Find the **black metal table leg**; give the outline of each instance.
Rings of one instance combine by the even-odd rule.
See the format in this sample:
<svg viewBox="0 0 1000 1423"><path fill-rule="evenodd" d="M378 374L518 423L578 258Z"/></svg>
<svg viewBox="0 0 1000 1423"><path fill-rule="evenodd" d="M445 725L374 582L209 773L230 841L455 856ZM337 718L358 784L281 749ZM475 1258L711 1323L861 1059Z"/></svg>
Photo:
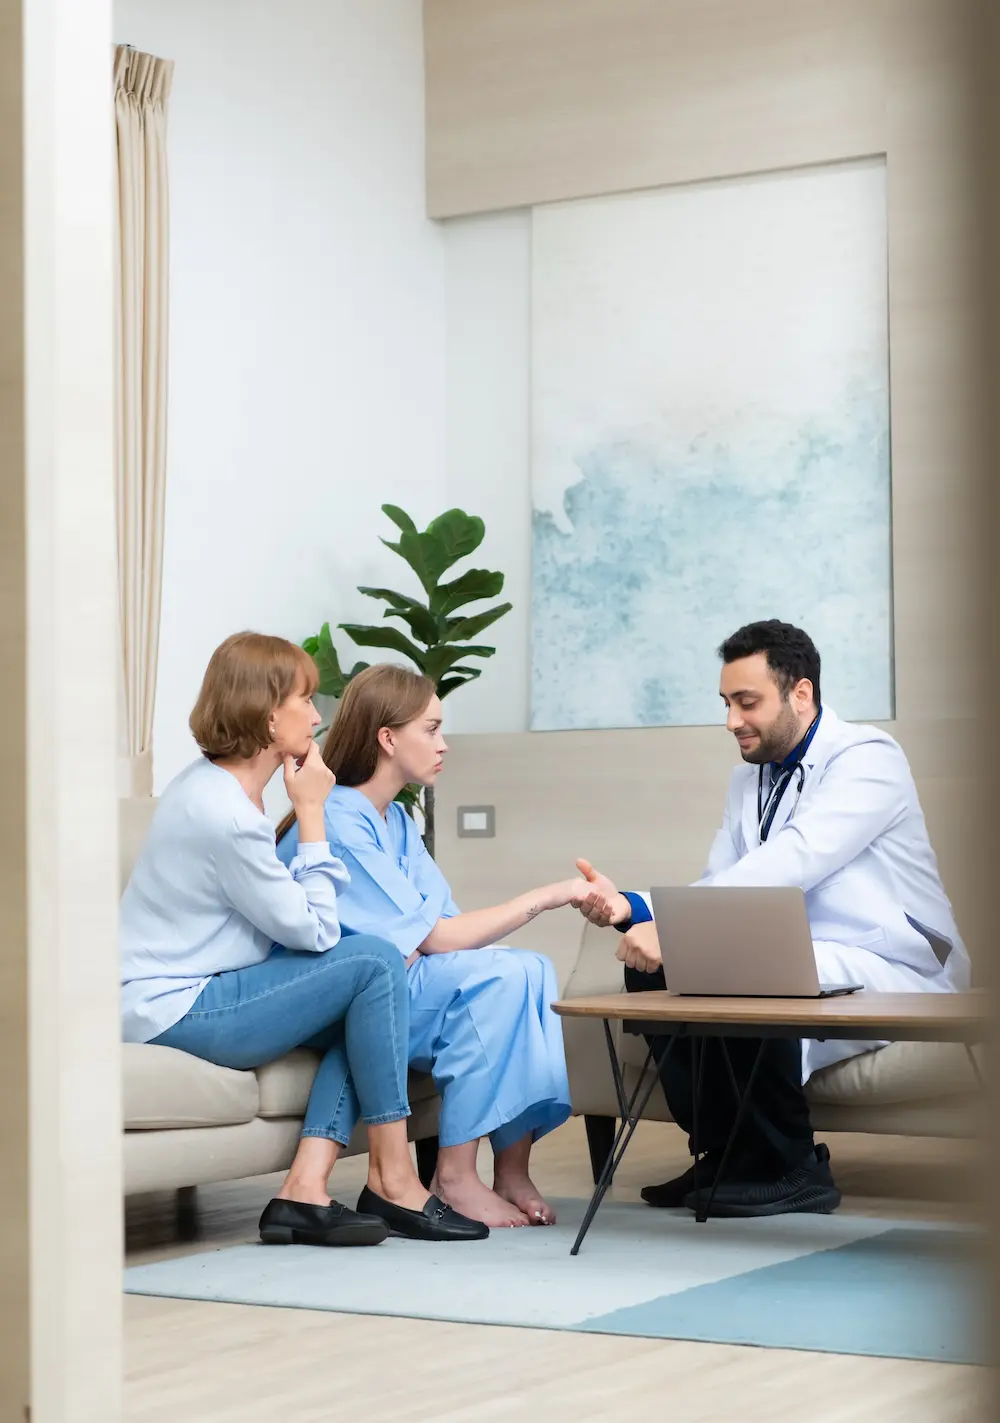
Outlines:
<svg viewBox="0 0 1000 1423"><path fill-rule="evenodd" d="M605 1163L570 1253L577 1255L592 1222L611 1184L660 1076L655 1070L646 1083L646 1075L654 1059L654 1046L650 1046L632 1096L624 1106L623 1118L618 1130L612 1150ZM614 1066L613 1070L620 1080L620 1070L614 1050L613 1039L609 1031L607 1039ZM674 1038L670 1036L664 1057L668 1056L673 1046Z"/></svg>
<svg viewBox="0 0 1000 1423"><path fill-rule="evenodd" d="M738 1109L742 1095L738 1083L732 1064L725 1038L720 1038L719 1042L730 1083L732 1088Z"/></svg>
<svg viewBox="0 0 1000 1423"><path fill-rule="evenodd" d="M983 1076L971 1045L967 1043L964 1046L975 1076L978 1087L982 1089L985 1085Z"/></svg>
<svg viewBox="0 0 1000 1423"><path fill-rule="evenodd" d="M699 1188L698 1169L700 1149L699 1118L705 1052L707 1044L704 1037L695 1035L691 1037L692 1053L692 1121L691 1144L693 1159L693 1189L696 1194Z"/></svg>
<svg viewBox="0 0 1000 1423"><path fill-rule="evenodd" d="M714 1180L706 1200L702 1202L700 1197L696 1195L695 1221L701 1224L707 1221L711 1205L727 1165L748 1107L753 1087L766 1045L766 1040L762 1039L752 1065L746 1087L740 1099L735 1118ZM729 1061L724 1041L720 1039L734 1084L736 1080Z"/></svg>
<svg viewBox="0 0 1000 1423"><path fill-rule="evenodd" d="M611 1064L614 1083L619 1109L619 1116L624 1120L627 1115L625 1089L609 1020L603 1019L605 1038Z"/></svg>

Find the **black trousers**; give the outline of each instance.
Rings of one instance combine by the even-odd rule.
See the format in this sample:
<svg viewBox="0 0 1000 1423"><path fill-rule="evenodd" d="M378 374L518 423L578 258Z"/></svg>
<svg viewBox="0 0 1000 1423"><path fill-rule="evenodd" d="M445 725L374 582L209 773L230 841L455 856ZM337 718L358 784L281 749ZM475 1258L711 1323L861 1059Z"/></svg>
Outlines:
<svg viewBox="0 0 1000 1423"><path fill-rule="evenodd" d="M738 1103L722 1049L725 1043L735 1080L742 1094L762 1040L765 1047L744 1119L734 1145L727 1177L745 1176L751 1179L775 1179L803 1161L814 1145L807 1100L801 1082L801 1040L776 1038L678 1038L664 1057L669 1038L646 1039L655 1044L661 1082L672 1119L691 1137L694 1119L696 1043L701 1052L700 1089L698 1096L698 1150L721 1151L727 1143L735 1121ZM666 988L662 967L653 975L625 968L625 986L629 993Z"/></svg>

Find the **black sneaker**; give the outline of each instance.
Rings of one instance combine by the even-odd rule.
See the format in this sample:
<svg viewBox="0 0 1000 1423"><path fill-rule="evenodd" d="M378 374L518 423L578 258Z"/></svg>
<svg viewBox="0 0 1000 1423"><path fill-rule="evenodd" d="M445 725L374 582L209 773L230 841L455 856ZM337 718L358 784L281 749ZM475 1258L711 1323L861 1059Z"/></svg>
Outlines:
<svg viewBox="0 0 1000 1423"><path fill-rule="evenodd" d="M700 1157L697 1164L697 1183L694 1164L679 1176L661 1184L641 1188L641 1199L654 1208L678 1208L685 1205L687 1197L693 1193L696 1187L710 1189L715 1179L723 1154L721 1150L709 1150Z"/></svg>
<svg viewBox="0 0 1000 1423"><path fill-rule="evenodd" d="M712 1217L759 1217L790 1213L831 1213L840 1204L841 1194L835 1185L830 1166L830 1150L823 1144L818 1144L804 1161L776 1180L733 1180L720 1183L708 1211ZM683 1203L691 1210L705 1209L710 1191L710 1187L689 1194Z"/></svg>

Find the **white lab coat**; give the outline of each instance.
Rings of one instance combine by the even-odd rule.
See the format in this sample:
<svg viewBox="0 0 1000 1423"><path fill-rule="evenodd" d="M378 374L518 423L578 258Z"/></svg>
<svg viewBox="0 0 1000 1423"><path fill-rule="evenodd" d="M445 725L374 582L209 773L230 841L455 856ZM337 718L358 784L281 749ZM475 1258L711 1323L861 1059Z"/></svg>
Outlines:
<svg viewBox="0 0 1000 1423"><path fill-rule="evenodd" d="M877 991L959 991L970 986L970 964L943 887L908 762L900 746L884 730L845 723L826 708L803 761L805 776L801 796L796 796L797 777L786 788L766 842L761 843L758 825L758 766L743 763L733 771L723 821L698 884L728 886L798 886L803 888L821 982L859 982ZM884 1044L808 1040L803 1042L803 1083L820 1068Z"/></svg>

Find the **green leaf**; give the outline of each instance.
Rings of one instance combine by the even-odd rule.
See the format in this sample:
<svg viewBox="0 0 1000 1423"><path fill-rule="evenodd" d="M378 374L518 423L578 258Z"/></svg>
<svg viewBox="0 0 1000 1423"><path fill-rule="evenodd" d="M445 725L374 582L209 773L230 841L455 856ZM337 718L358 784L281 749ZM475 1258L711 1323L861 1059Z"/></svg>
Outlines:
<svg viewBox="0 0 1000 1423"><path fill-rule="evenodd" d="M412 784L404 787L394 799L398 803L402 804L407 813L412 817L413 809L421 804L420 795L422 787Z"/></svg>
<svg viewBox="0 0 1000 1423"><path fill-rule="evenodd" d="M481 544L485 535L485 523L480 517L467 515L463 510L455 508L448 511L431 521L427 528L427 534L438 540L447 551L449 566L474 552Z"/></svg>
<svg viewBox="0 0 1000 1423"><path fill-rule="evenodd" d="M482 519L468 515L457 509L452 509L433 520L425 532L404 530L397 544L382 538L383 544L401 556L414 571L429 596L433 594L443 573L455 563L475 550L484 537L485 527Z"/></svg>
<svg viewBox="0 0 1000 1423"><path fill-rule="evenodd" d="M341 696L347 680L341 668L336 650L333 644L329 623L325 622L318 637L310 637L302 645L304 650L313 657L319 676L318 692L322 695L337 698Z"/></svg>
<svg viewBox="0 0 1000 1423"><path fill-rule="evenodd" d="M444 568L438 566L442 550L425 534L404 532L396 544L384 538L380 541L405 560L416 574L426 592L431 595Z"/></svg>
<svg viewBox="0 0 1000 1423"><path fill-rule="evenodd" d="M436 645L440 638L441 630L437 619L422 605L416 604L408 609L387 609L384 615L387 618L399 618L407 623L416 638L429 645Z"/></svg>
<svg viewBox="0 0 1000 1423"><path fill-rule="evenodd" d="M476 636L511 610L513 605L507 602L468 618L448 619L444 628L445 635L443 639L450 642L466 640Z"/></svg>
<svg viewBox="0 0 1000 1423"><path fill-rule="evenodd" d="M424 606L406 595L400 594L393 590L359 585L357 590L366 596L387 602L393 607L400 610L416 606Z"/></svg>
<svg viewBox="0 0 1000 1423"><path fill-rule="evenodd" d="M430 602L431 612L445 615L470 602L498 596L504 587L504 576L501 572L478 569L470 569L454 580L437 588Z"/></svg>
<svg viewBox="0 0 1000 1423"><path fill-rule="evenodd" d="M437 694L442 700L452 691L481 675L481 669L454 668L452 676L446 677L437 683ZM462 672L469 674L464 676L453 675Z"/></svg>
<svg viewBox="0 0 1000 1423"><path fill-rule="evenodd" d="M396 629L376 626L372 627L360 625L342 624L338 626L359 646L385 648L400 652L412 660L421 671L425 671L425 654L400 632Z"/></svg>
<svg viewBox="0 0 1000 1423"><path fill-rule="evenodd" d="M443 644L428 649L425 658L424 672L436 682L466 656L492 657L496 649L488 646L467 645L457 646Z"/></svg>
<svg viewBox="0 0 1000 1423"><path fill-rule="evenodd" d="M404 532L416 532L416 526L410 516L397 506L390 504L382 504L382 511Z"/></svg>

